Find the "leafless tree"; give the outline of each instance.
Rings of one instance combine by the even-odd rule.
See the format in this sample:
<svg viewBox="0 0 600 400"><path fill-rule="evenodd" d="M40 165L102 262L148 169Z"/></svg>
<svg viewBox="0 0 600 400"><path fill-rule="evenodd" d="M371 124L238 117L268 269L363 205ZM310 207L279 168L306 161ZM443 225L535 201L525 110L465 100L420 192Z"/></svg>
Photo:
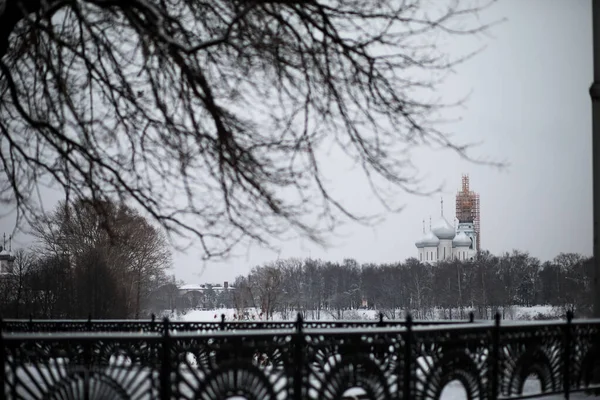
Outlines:
<svg viewBox="0 0 600 400"><path fill-rule="evenodd" d="M444 52L446 41L454 36L478 34L490 26L477 17L488 4L462 0L431 2L415 0L151 0L14 0L0 2L0 201L15 203L21 220L41 214L36 190L47 183L63 189L68 203L83 198L127 200L160 223L171 234L200 239L205 257L224 256L240 241L253 240L266 243L286 232L299 233L319 242L344 218L370 222L373 215L346 207L328 182L327 161L331 154L351 161L359 168L386 209L397 210L402 202L399 192L423 192L410 159L410 149L421 145L453 149L467 158L467 145L453 141L436 123L448 101L438 100L436 90L446 73L474 53L454 57Z"/></svg>
<svg viewBox="0 0 600 400"><path fill-rule="evenodd" d="M27 251L24 249L18 249L15 253L15 259L10 272L14 285L15 295L14 303L15 311L14 315L18 318L24 316L20 312L23 304L29 302L28 295L28 284L27 280L33 267L35 259L32 253Z"/></svg>
<svg viewBox="0 0 600 400"><path fill-rule="evenodd" d="M267 320L273 317L273 313L279 302L284 295L283 291L284 285L282 267L286 265L284 261L277 261L263 266L257 267L252 270L248 277L248 285L255 300L255 304L260 305L261 311Z"/></svg>
<svg viewBox="0 0 600 400"><path fill-rule="evenodd" d="M240 276L235 279L234 285L235 289L232 293L232 302L233 306L236 310L236 318L245 319L246 309L250 307L255 307L254 298L249 282L248 277Z"/></svg>
<svg viewBox="0 0 600 400"><path fill-rule="evenodd" d="M151 291L156 288L163 275L166 268L170 267L171 259L170 249L163 234L139 215L135 214L130 216L120 224L124 233L119 236L124 240L120 240L119 251L115 252L115 261L127 267L122 270L128 286L127 292L132 294L128 297L135 317L139 319L142 305L146 303Z"/></svg>
<svg viewBox="0 0 600 400"><path fill-rule="evenodd" d="M60 203L53 212L38 220L32 226L32 230L39 242L39 252L49 257L62 257L69 262L72 279L73 299L84 296L89 304L84 304L80 307L84 317L92 311L84 308L96 307L97 313L118 314L107 300L105 292L111 290L117 293L122 304L118 306L129 317L140 317L144 304L148 304L150 294L164 284L166 270L171 266L171 258L170 249L161 231L150 224L134 210L124 205L119 205L108 202L81 201L71 205Z"/></svg>

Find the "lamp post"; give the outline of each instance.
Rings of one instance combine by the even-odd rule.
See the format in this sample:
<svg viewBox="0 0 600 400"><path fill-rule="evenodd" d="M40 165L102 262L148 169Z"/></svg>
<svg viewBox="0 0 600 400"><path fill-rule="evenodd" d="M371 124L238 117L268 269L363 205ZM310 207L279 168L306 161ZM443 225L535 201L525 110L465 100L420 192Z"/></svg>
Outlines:
<svg viewBox="0 0 600 400"><path fill-rule="evenodd" d="M600 243L599 239L600 219L600 0L592 0L593 47L594 79L589 91L592 102L592 144L593 188L593 246L594 266L593 295L594 317L600 318Z"/></svg>

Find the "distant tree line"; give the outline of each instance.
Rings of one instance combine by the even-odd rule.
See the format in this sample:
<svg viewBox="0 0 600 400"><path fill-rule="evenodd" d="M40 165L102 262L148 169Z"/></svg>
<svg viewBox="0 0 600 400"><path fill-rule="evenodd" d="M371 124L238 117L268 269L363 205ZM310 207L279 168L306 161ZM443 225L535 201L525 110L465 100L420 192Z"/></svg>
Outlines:
<svg viewBox="0 0 600 400"><path fill-rule="evenodd" d="M351 310L366 308L379 310L388 318L400 318L408 311L418 318L431 318L435 313L443 318L465 318L471 310L477 318L491 319L497 310L505 314L514 306L550 305L563 313L569 309L582 317L591 314L593 265L592 259L576 254L560 254L551 261L543 262L523 252L515 251L498 256L482 251L474 261L449 260L432 265L411 258L401 263L360 265L354 260L345 260L341 263L297 259L279 260L255 268L246 276L239 276L235 283L236 290L232 299L235 307L241 310L246 307L258 307L267 319L277 311L292 318L295 312L303 312L306 318L320 318L324 312L336 318L352 316Z"/></svg>
<svg viewBox="0 0 600 400"><path fill-rule="evenodd" d="M208 286L201 291L182 291L180 283L166 273L171 266L171 254L163 233L132 208L111 202L85 200L69 205L62 203L49 215L32 223L31 228L37 240L33 248L17 251L11 271L0 276L0 313L1 317L71 318L142 318L154 313L195 308L234 307L238 318L250 318L249 308L259 309L255 318L270 319L276 311L286 318L293 318L296 312L304 313L305 318L318 319L327 314L336 318L354 318L353 310L367 308L382 311L387 318L402 318L407 311L417 318L465 318L471 310L479 318L490 319L497 310L505 314L513 306L549 305L561 312L571 309L580 317L591 313L593 264L591 258L575 254L560 254L551 261L543 262L523 252L515 251L497 256L483 251L472 261L449 260L433 265L410 258L403 262L384 264L362 264L348 258L341 263L310 259L292 259L278 260L253 268L248 275L238 277L229 290Z"/></svg>
<svg viewBox="0 0 600 400"><path fill-rule="evenodd" d="M148 317L148 309L168 308L177 288L165 272L171 265L171 254L163 234L132 208L119 204L103 201L80 201L72 205L60 204L54 211L42 219L38 219L31 225L32 231L37 240L35 246L27 250L17 250L11 270L0 277L0 313L3 317L66 318L130 318Z"/></svg>

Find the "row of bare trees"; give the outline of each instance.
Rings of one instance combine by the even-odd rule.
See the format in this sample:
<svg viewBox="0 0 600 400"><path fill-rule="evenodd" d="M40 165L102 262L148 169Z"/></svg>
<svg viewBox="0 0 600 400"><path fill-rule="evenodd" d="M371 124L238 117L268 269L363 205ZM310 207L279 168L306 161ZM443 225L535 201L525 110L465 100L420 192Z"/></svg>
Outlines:
<svg viewBox="0 0 600 400"><path fill-rule="evenodd" d="M114 318L139 317L146 313L153 299L168 282L166 271L171 265L170 249L162 233L137 212L128 206L111 202L80 201L72 205L62 203L50 214L32 224L32 232L37 240L33 249L16 251L15 261L9 274L1 278L0 312L5 316L21 317L28 316L51 318L81 318L90 315L96 318Z"/></svg>
<svg viewBox="0 0 600 400"><path fill-rule="evenodd" d="M348 312L362 307L380 310L389 318L399 318L403 312L409 311L419 318L465 318L468 311L474 311L477 318L491 318L497 309L506 314L514 306L550 305L562 310L571 309L581 316L590 315L591 309L593 267L591 259L577 254L560 254L554 260L541 263L539 259L522 252L515 251L498 256L483 251L474 262L451 260L434 265L424 264L413 258L402 263L360 265L353 260L345 260L341 263L324 262L320 260L300 259L279 260L253 269L249 275L239 277L235 283L236 290L233 301L238 310L247 307L259 307L265 317L269 318L277 311L290 318L296 311L303 312L307 318L320 318L324 312L336 318L352 316Z"/></svg>

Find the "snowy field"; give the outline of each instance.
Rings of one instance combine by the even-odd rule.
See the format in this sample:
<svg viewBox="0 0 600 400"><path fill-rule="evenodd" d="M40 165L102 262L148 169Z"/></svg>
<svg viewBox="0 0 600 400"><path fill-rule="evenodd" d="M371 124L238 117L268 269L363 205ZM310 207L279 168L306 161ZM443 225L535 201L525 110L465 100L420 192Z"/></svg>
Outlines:
<svg viewBox="0 0 600 400"><path fill-rule="evenodd" d="M181 321L200 322L220 321L222 313L228 321L240 320L237 310L230 308L222 308L224 309L202 310L189 310L181 312L170 313L169 317L173 320ZM508 320L519 320L524 321L538 319L559 319L557 311L551 306L535 306L533 307L512 307L504 310L504 318ZM379 310L360 309L356 310L346 310L341 319L348 320L377 320L379 317ZM255 309L246 309L247 314L244 320L255 320L259 321L264 319L259 310ZM336 313L320 310L318 321L332 321L338 319ZM275 312L273 316L272 320L278 321L295 320L295 313L288 312L286 316L279 312ZM442 319L442 312L438 310L432 310L428 319ZM305 313L305 320L315 320L316 313L310 311ZM395 314L397 319L402 319L405 314L399 309ZM469 310L463 311L464 319L467 319ZM452 315L459 315L456 311Z"/></svg>

